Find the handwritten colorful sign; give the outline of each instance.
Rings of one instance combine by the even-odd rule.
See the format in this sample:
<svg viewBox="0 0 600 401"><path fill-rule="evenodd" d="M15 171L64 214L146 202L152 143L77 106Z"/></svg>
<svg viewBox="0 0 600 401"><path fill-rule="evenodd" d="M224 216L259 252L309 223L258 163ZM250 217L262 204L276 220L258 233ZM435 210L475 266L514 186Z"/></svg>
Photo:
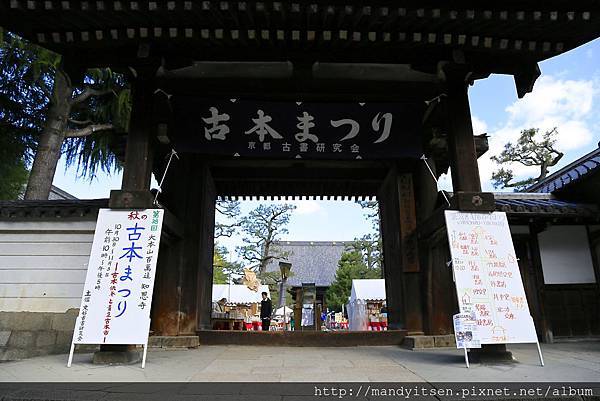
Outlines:
<svg viewBox="0 0 600 401"><path fill-rule="evenodd" d="M530 313L511 236L506 214L502 212L486 213L470 213L446 210L445 214L454 275L460 312L469 314L474 312L479 333L482 344L517 343L537 342L536 332Z"/></svg>
<svg viewBox="0 0 600 401"><path fill-rule="evenodd" d="M99 212L79 314L76 323L73 340L74 344L145 344L149 333L150 315L154 280L162 227L163 211L159 209L133 210L121 210L101 209Z"/></svg>

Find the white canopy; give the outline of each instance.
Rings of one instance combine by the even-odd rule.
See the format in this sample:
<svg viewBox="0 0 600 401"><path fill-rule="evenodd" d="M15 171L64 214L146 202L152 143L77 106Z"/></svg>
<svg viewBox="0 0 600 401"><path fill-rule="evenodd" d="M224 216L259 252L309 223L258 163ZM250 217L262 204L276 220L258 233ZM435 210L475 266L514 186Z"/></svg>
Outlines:
<svg viewBox="0 0 600 401"><path fill-rule="evenodd" d="M292 314L293 310L290 308L286 306L276 309L275 316L283 316L284 312L284 307L286 315L288 315Z"/></svg>
<svg viewBox="0 0 600 401"><path fill-rule="evenodd" d="M386 301L385 280L383 279L352 279L352 286L350 298L350 303L351 303L357 300L367 301L368 300L372 301L379 300Z"/></svg>
<svg viewBox="0 0 600 401"><path fill-rule="evenodd" d="M244 285L234 284L230 285L226 284L213 284L212 297L212 302L217 302L223 298L226 298L228 303L242 304L253 303L259 303L262 299L261 292L266 292L270 298L270 295L268 285L261 285L259 291L255 292L249 289Z"/></svg>

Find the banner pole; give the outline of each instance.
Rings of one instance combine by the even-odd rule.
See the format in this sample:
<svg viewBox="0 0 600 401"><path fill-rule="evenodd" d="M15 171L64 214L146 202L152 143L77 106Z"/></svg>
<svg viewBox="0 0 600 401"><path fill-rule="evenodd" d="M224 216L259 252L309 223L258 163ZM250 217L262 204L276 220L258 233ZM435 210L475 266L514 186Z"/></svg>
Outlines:
<svg viewBox="0 0 600 401"><path fill-rule="evenodd" d="M539 343L539 341L536 341L537 348L540 361L541 366L544 367L544 362L541 350Z"/></svg>
<svg viewBox="0 0 600 401"><path fill-rule="evenodd" d="M67 366L69 368L71 367L74 351L74 349L75 345L73 340L71 344L70 351Z"/></svg>
<svg viewBox="0 0 600 401"><path fill-rule="evenodd" d="M466 347L462 348L464 349L464 354L466 366L466 368L469 368L470 367L469 364L467 348Z"/></svg>

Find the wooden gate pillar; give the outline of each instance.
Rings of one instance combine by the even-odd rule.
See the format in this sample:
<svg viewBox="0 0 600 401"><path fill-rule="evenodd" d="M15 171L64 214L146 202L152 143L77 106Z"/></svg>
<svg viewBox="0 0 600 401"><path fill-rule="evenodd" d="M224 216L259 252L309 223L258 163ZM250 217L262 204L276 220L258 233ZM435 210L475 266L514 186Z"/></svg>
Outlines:
<svg viewBox="0 0 600 401"><path fill-rule="evenodd" d="M139 77L132 82L132 108L125 152L125 159L121 189L120 191L111 191L110 208L146 208L152 206L152 197L149 191L152 171L153 153L152 154L153 129L151 116L153 111L153 94L155 87L154 79L149 77Z"/></svg>
<svg viewBox="0 0 600 401"><path fill-rule="evenodd" d="M178 216L183 225L184 236L181 247L180 283L179 287L180 295L180 311L179 335L186 335L195 334L197 330L211 329L212 289L215 209L216 193L213 180L208 166L197 158L185 154L186 174L177 178L180 182L179 200L182 204Z"/></svg>
<svg viewBox="0 0 600 401"><path fill-rule="evenodd" d="M399 174L397 168L393 167L381 186L378 197L380 207L381 225L383 248L383 268L385 280L389 326L393 329L405 329L411 332L422 332L423 327L421 283L416 236L416 220L412 174Z"/></svg>
<svg viewBox="0 0 600 401"><path fill-rule="evenodd" d="M147 117L152 115L153 103L154 81L152 74L145 74L132 81L132 108L127 139L123 176L121 190L112 190L110 196L109 207L115 209L143 209L152 207L153 201L150 191L150 182L152 170L152 130L151 119ZM140 355L132 345L101 345L100 350L93 355L93 363L101 364L114 363L129 363L139 359Z"/></svg>
<svg viewBox="0 0 600 401"><path fill-rule="evenodd" d="M481 192L481 185L477 160L477 155L473 135L472 123L468 97L468 84L465 80L465 75L461 73L455 72L448 75L447 99L448 105L448 146L452 180L454 192L462 191L469 192Z"/></svg>

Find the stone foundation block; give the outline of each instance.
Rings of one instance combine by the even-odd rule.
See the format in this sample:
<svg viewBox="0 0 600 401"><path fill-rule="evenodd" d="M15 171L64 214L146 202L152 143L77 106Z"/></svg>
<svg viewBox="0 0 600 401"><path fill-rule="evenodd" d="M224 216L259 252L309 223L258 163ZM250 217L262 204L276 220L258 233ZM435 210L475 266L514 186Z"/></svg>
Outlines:
<svg viewBox="0 0 600 401"><path fill-rule="evenodd" d="M55 314L52 316L51 329L58 331L70 331L72 332L75 326L76 320L78 313L77 309L73 309L63 314Z"/></svg>
<svg viewBox="0 0 600 401"><path fill-rule="evenodd" d="M404 341L403 345L410 349L414 349L433 348L435 344L433 336L407 336Z"/></svg>
<svg viewBox="0 0 600 401"><path fill-rule="evenodd" d="M94 353L92 363L97 364L116 365L137 363L141 361L141 354L138 350L115 351L104 351L102 350Z"/></svg>
<svg viewBox="0 0 600 401"><path fill-rule="evenodd" d="M199 346L199 336L150 336L149 339L148 346L154 348L195 348Z"/></svg>
<svg viewBox="0 0 600 401"><path fill-rule="evenodd" d="M0 330L6 329L11 330L26 330L30 331L41 330L50 330L52 325L52 314L48 313L20 312L0 312Z"/></svg>
<svg viewBox="0 0 600 401"><path fill-rule="evenodd" d="M436 348L445 347L456 347L455 336L453 335L437 335L432 337L434 337L434 345Z"/></svg>
<svg viewBox="0 0 600 401"><path fill-rule="evenodd" d="M56 343L57 334L56 331L39 331L38 333L37 331L36 343L36 347L44 348L45 347L52 348Z"/></svg>
<svg viewBox="0 0 600 401"><path fill-rule="evenodd" d="M72 340L73 332L74 331L57 331L56 334L56 344L57 346L61 346L65 345L69 348Z"/></svg>
<svg viewBox="0 0 600 401"><path fill-rule="evenodd" d="M4 347L7 346L11 333L11 331L0 331L0 347Z"/></svg>
<svg viewBox="0 0 600 401"><path fill-rule="evenodd" d="M31 331L16 331L12 331L12 332L8 342L8 347L10 348L27 349L31 349L35 347L36 339L35 332Z"/></svg>
<svg viewBox="0 0 600 401"><path fill-rule="evenodd" d="M39 350L33 349L8 348L0 352L0 361L11 361L24 359L34 357L40 355Z"/></svg>

